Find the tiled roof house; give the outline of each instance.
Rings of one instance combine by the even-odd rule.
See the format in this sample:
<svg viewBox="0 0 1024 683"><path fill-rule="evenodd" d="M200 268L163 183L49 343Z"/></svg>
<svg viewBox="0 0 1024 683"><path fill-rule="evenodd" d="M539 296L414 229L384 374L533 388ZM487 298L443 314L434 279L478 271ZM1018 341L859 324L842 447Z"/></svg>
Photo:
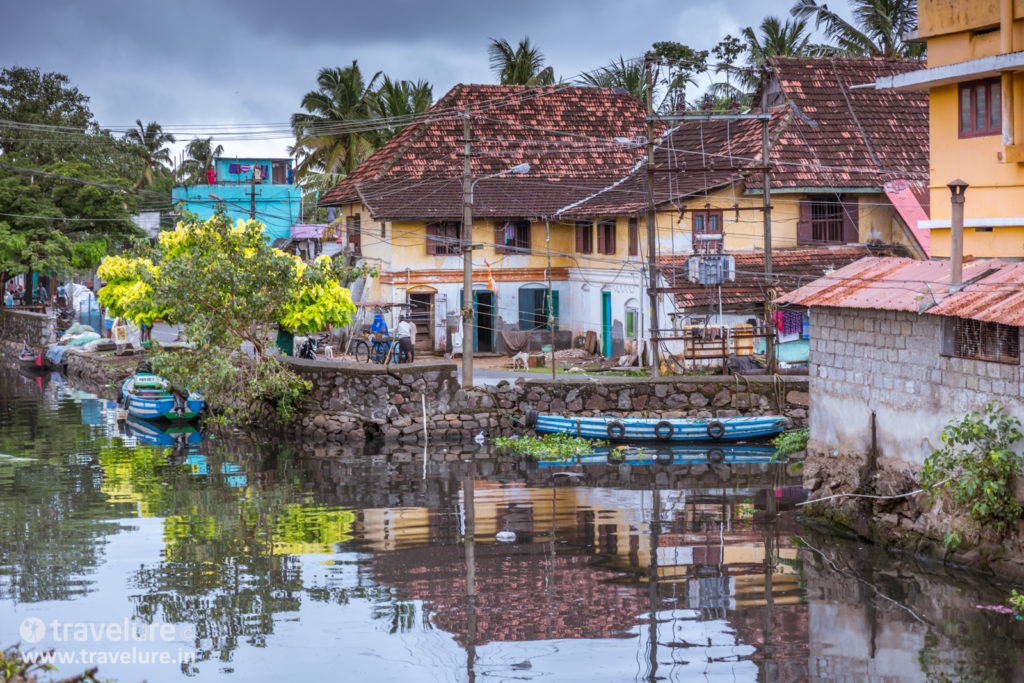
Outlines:
<svg viewBox="0 0 1024 683"><path fill-rule="evenodd" d="M627 177L643 162L646 125L643 104L629 95L605 89L562 85L539 87L492 85L458 85L441 98L425 115L385 145L320 200L322 206L338 207L348 236L369 263L379 266L380 276L368 293L369 299L411 303L421 336L417 346L447 351L446 319L461 308L462 287L461 222L463 207L464 113L471 117L473 242L483 247L474 251L475 346L478 351L504 350L502 332L536 331L535 347L550 342L547 330L548 233L550 229L551 273L558 344L569 344L575 334L598 331L606 353L621 352L626 336L640 336L643 289L639 226L636 217L603 214L600 221L562 210ZM512 167L529 164L527 173L507 173Z"/></svg>

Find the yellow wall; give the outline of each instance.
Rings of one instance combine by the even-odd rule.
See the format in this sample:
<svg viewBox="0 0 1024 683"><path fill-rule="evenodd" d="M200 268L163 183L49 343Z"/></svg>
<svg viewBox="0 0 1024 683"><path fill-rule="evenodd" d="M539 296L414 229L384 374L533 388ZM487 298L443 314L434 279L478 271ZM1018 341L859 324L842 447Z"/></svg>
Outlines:
<svg viewBox="0 0 1024 683"><path fill-rule="evenodd" d="M710 193L706 199L694 200L686 204L686 208L703 208L705 204L723 211L723 227L725 234L725 251L730 252L762 250L764 246L763 233L763 214L759 211L730 211L734 204L740 207L762 207L762 197L742 194L737 186ZM910 246L910 240L898 220L895 210L885 196L880 193L858 195L859 213L859 242L866 242L872 230L878 231L882 243ZM809 196L803 193L773 192L771 196L772 210L772 247L776 249L803 246L797 244L797 224L800 218L800 200ZM677 213L672 214L673 227L667 227L659 216L659 233L665 239L672 230L689 234L692 230L692 215L687 211L682 217Z"/></svg>
<svg viewBox="0 0 1024 683"><path fill-rule="evenodd" d="M930 92L930 219L949 220L951 215L950 192L945 184L957 178L968 183L964 213L965 219L1004 218L1024 217L1024 163L1003 163L1004 147L1001 134L967 138L959 138L959 88L956 83L932 88ZM997 27L999 22L999 0L980 2L970 0L919 0L919 35L927 38L929 67L961 62L1001 54L999 30L978 34L976 30ZM964 230L964 253L979 257L1024 257L1024 220L1021 225L1012 227L994 227L990 233L968 228ZM1024 75L1018 74L1013 78L1014 125L1018 145L1024 138ZM1014 8L1013 49L1024 50L1024 0L1017 0ZM950 229L935 229L931 231L933 256L949 256Z"/></svg>

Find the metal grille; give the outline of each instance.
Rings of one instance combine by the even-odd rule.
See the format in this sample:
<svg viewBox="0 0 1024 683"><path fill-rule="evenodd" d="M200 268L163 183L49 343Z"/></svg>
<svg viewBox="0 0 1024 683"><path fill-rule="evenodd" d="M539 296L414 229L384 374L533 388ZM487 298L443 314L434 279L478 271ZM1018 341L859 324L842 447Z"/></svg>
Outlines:
<svg viewBox="0 0 1024 683"><path fill-rule="evenodd" d="M952 344L951 355L956 357L1013 364L1019 363L1019 328L991 322L978 321L973 319L953 318Z"/></svg>
<svg viewBox="0 0 1024 683"><path fill-rule="evenodd" d="M812 225L812 240L816 242L842 242L843 228L843 214L842 205L839 201L816 200L811 203Z"/></svg>

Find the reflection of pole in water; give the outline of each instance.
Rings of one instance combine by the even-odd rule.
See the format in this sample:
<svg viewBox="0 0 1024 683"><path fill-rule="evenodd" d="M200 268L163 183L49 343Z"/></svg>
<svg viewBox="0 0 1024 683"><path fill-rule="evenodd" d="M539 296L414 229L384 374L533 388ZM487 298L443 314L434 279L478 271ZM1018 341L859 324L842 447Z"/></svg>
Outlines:
<svg viewBox="0 0 1024 683"><path fill-rule="evenodd" d="M650 607L649 640L649 671L647 679L654 682L657 678L657 628L658 586L658 555L660 524L660 492L656 487L652 492L652 516L650 524L650 553L648 590Z"/></svg>
<svg viewBox="0 0 1024 683"><path fill-rule="evenodd" d="M556 510L556 502L557 488L553 484L552 489L552 511L550 535L550 549L548 563L548 573L546 579L548 599L547 639L553 639L552 628L553 604L553 587L555 563Z"/></svg>
<svg viewBox="0 0 1024 683"><path fill-rule="evenodd" d="M465 521L465 527L463 540L465 553L466 611L467 621L466 662L467 680L471 683L476 679L474 670L476 641L475 580L475 463L469 463L467 467L467 473L463 481Z"/></svg>
<svg viewBox="0 0 1024 683"><path fill-rule="evenodd" d="M780 465L771 469L772 476L766 489L766 517L764 533L764 617L762 647L768 649L773 641L771 616L773 609L773 580L776 524L777 510L777 500L775 494L775 486L780 483ZM765 667L772 657L766 652L763 661Z"/></svg>

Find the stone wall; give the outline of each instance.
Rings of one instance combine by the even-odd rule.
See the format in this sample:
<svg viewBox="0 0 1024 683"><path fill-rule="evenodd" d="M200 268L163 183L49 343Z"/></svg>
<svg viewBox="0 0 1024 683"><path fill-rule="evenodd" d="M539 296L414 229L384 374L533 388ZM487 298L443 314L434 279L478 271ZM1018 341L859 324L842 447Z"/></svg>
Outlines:
<svg viewBox="0 0 1024 683"><path fill-rule="evenodd" d="M311 396L303 405L293 430L323 440L346 441L380 435L390 440L412 443L422 440L424 399L430 438L457 441L482 431L490 437L522 431L521 422L527 410L592 415L607 412L623 415L655 414L670 417L723 417L783 412L796 427L805 425L808 403L806 378L727 377L659 378L610 378L570 377L557 379L532 378L464 391L459 384L456 364L444 361L390 367L322 360L314 361L290 360L292 367L313 385Z"/></svg>
<svg viewBox="0 0 1024 683"><path fill-rule="evenodd" d="M925 458L941 444L941 431L951 421L996 400L1008 412L1024 420L1024 405L1021 401L1021 364L1007 364L948 357L941 355L941 317L914 313L855 309L815 308L812 313L813 335L810 346L810 435L803 480L812 500L845 493L890 496L918 490L918 477ZM845 496L812 506L807 510L880 542L898 544L916 552L935 555L966 564L986 566L1005 574L1024 576L1024 525L1006 540L983 530L966 533L964 542L955 553L948 553L942 541L951 526L969 526L943 497L932 503L925 493L901 498L872 502L868 499Z"/></svg>
<svg viewBox="0 0 1024 683"><path fill-rule="evenodd" d="M23 343L27 342L31 348L37 351L43 351L47 344L55 343L57 339L56 330L56 319L52 315L0 308L0 338L4 343L5 348L12 349L16 347L20 349Z"/></svg>

